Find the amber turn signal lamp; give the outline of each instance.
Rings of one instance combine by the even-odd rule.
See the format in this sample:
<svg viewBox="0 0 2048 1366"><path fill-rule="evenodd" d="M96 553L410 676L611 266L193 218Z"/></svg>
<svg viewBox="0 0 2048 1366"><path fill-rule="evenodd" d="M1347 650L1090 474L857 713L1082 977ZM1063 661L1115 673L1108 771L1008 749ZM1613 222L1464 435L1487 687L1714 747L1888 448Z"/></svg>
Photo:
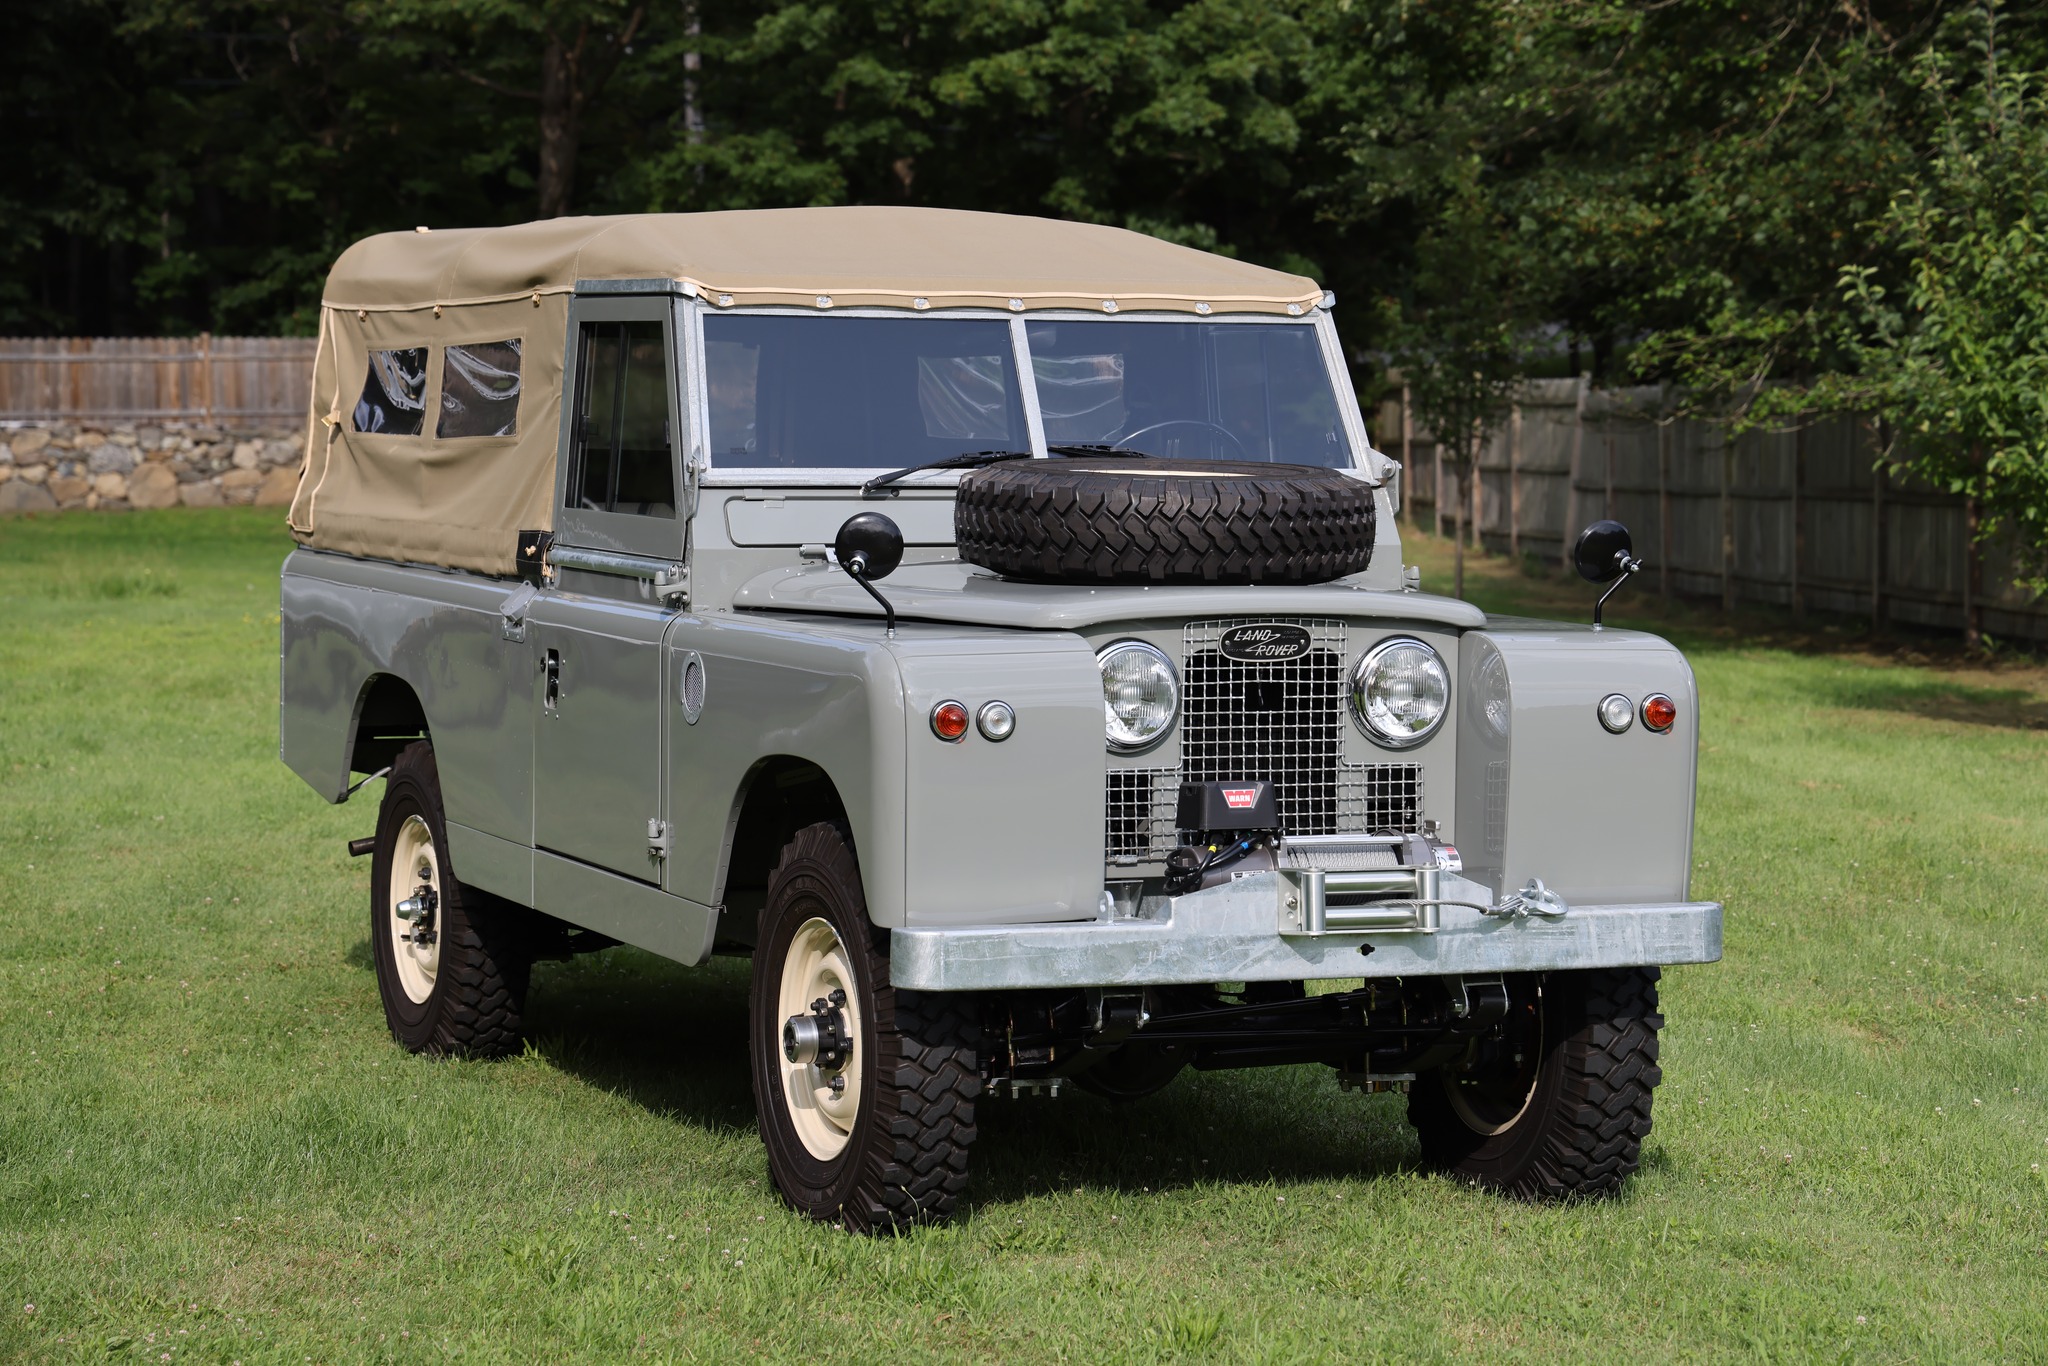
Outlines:
<svg viewBox="0 0 2048 1366"><path fill-rule="evenodd" d="M1675 722L1677 711L1675 703L1669 697L1662 694L1651 694L1641 702L1641 719L1645 728L1656 733L1667 733Z"/></svg>
<svg viewBox="0 0 2048 1366"><path fill-rule="evenodd" d="M966 708L958 701L947 700L939 703L933 709L930 722L933 733L942 740L951 742L960 740L970 725L970 717Z"/></svg>

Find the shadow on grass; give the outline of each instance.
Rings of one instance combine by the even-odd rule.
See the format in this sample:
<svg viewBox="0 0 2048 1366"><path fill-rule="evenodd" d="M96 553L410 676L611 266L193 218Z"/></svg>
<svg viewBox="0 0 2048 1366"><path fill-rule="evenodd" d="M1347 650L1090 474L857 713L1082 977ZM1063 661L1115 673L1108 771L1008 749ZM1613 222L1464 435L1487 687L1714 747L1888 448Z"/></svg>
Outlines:
<svg viewBox="0 0 2048 1366"><path fill-rule="evenodd" d="M1340 1093L1328 1069L1302 1067L1231 1073L1187 1073L1155 1097L1118 1106L1069 1087L1058 1100L983 1098L978 1106L971 1207L984 1208L1065 1189L1160 1191L1202 1184L1291 1183L1389 1175L1413 1166L1414 1143L1399 1096L1362 1097ZM536 1050L561 1072L687 1125L729 1135L753 1132L755 1119L746 1037L749 964L722 957L693 970L629 949L614 949L569 963L537 967L527 1013L527 1032Z"/></svg>
<svg viewBox="0 0 2048 1366"><path fill-rule="evenodd" d="M1414 1170L1417 1150L1399 1095L1359 1096L1339 1092L1329 1070L1315 1065L1221 1073L1185 1073L1165 1090L1143 1100L1116 1104L1070 1088L1058 1100L985 1098L979 1107L972 1204L978 1210L1065 1189L1167 1192L1200 1186L1289 1185L1319 1181L1384 1178Z"/></svg>
<svg viewBox="0 0 2048 1366"><path fill-rule="evenodd" d="M1809 684L1812 700L1840 708L1892 711L1927 719L1966 725L2026 730L2048 730L2048 701L2024 689L1973 686L1916 673L1910 674L1872 669L1818 679Z"/></svg>
<svg viewBox="0 0 2048 1366"><path fill-rule="evenodd" d="M719 957L698 968L686 968L633 949L612 949L569 962L537 965L527 1004L525 1031L535 1050L563 1073L693 1127L723 1134L754 1130L754 1109L746 1047L748 963Z"/></svg>

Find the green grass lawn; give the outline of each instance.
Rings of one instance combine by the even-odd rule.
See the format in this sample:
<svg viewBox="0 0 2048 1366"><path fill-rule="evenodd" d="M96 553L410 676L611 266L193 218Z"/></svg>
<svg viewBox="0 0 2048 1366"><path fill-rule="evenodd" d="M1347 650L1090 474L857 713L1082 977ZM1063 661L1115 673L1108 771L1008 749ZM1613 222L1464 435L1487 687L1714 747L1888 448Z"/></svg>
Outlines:
<svg viewBox="0 0 2048 1366"><path fill-rule="evenodd" d="M745 965L684 969L623 949L537 972L526 1057L482 1064L408 1057L385 1034L366 939L367 862L346 859L343 841L372 831L375 789L341 809L323 804L276 760L276 571L287 544L275 512L72 514L0 526L0 1358L196 1362L770 1360L1793 1359L2048 1361L2048 685L2039 669L1906 665L1761 616L1730 625L1624 588L1614 619L1671 633L1691 651L1704 703L1695 893L1727 902L1726 962L1666 976L1663 1084L1642 1170L1619 1201L1566 1207L1516 1205L1416 1171L1399 1096L1354 1097L1322 1069L1185 1076L1157 1098L1119 1110L1087 1096L985 1104L972 1197L956 1225L897 1240L861 1240L791 1217L768 1188L743 1057ZM1491 609L1585 614L1590 593L1491 561L1471 566L1472 596ZM1427 587L1449 584L1444 547L1419 544Z"/></svg>

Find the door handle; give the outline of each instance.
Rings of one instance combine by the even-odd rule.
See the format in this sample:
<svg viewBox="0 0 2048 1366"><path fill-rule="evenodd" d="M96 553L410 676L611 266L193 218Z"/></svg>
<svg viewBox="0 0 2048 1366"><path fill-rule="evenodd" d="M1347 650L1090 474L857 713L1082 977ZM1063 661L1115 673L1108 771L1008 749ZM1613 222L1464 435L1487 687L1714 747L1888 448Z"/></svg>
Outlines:
<svg viewBox="0 0 2048 1366"><path fill-rule="evenodd" d="M557 712L560 695L560 655L558 650L550 649L546 652L544 668L545 672L544 710L550 713Z"/></svg>

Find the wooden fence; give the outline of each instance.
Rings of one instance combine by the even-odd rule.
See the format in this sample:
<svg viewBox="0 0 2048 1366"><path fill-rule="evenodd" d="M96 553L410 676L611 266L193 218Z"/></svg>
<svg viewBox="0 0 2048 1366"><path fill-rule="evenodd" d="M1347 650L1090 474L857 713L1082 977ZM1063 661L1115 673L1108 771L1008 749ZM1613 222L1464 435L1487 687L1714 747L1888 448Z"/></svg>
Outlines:
<svg viewBox="0 0 2048 1366"><path fill-rule="evenodd" d="M1974 608L1992 637L2048 640L2048 606L2012 584L2012 559L1995 547L1975 548L1968 533L1969 510L1961 498L1875 472L1871 439L1860 423L1848 417L1819 419L1790 430L1729 437L1721 425L1690 419L1659 420L1665 394L1655 387L1602 392L1575 380L1529 381L1478 461L1467 521L1487 550L1563 562L1583 524L1604 515L1626 522L1647 565L1634 590L1782 605L1799 615L1811 609L1893 623L1962 630ZM1457 481L1398 393L1381 406L1371 430L1376 444L1405 465L1403 521L1450 531Z"/></svg>
<svg viewBox="0 0 2048 1366"><path fill-rule="evenodd" d="M1640 586L1667 593L1769 603L1939 628L1961 629L1974 608L1991 635L2048 641L2048 607L2011 585L2010 560L1993 549L1973 551L1962 499L1874 473L1869 438L1851 418L1829 418L1786 431L1729 438L1718 424L1688 419L1659 420L1664 395L1657 388L1598 391L1571 379L1522 385L1510 415L1481 454L1472 492L1476 538L1486 549L1562 562L1579 527L1598 516L1626 521L1648 565ZM316 344L311 338L201 337L186 338L0 338L0 419L20 421L295 421L304 411ZM1403 520L1448 529L1455 482L1436 459L1435 445L1397 394L1381 406L1371 429L1377 445L1403 461Z"/></svg>
<svg viewBox="0 0 2048 1366"><path fill-rule="evenodd" d="M0 419L40 421L98 420L103 421L177 420L203 422L298 419L305 412L315 349L313 338L219 337L204 335L185 338L0 338Z"/></svg>

